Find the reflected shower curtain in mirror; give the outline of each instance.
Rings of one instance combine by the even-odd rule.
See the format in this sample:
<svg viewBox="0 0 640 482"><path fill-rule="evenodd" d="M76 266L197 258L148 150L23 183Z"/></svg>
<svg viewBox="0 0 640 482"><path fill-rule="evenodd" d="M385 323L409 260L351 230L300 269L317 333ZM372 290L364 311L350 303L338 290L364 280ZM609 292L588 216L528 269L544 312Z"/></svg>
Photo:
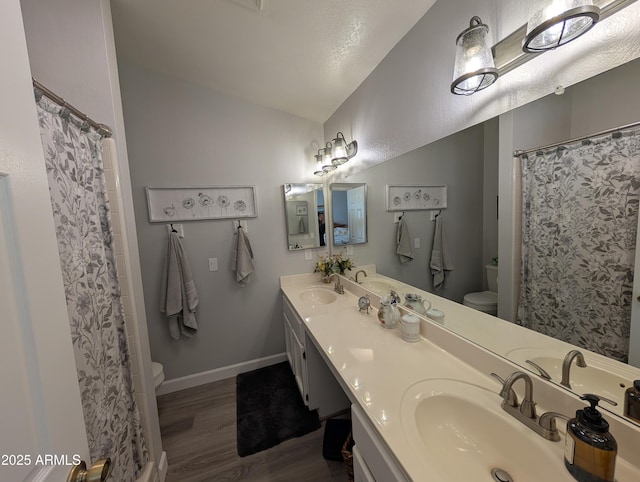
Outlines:
<svg viewBox="0 0 640 482"><path fill-rule="evenodd" d="M38 114L66 297L71 332L91 460L112 457L112 481L136 481L148 459L130 374L130 359L112 241L112 228L103 169L100 136L92 129L82 129L81 123L63 108L43 96L38 101Z"/></svg>
<svg viewBox="0 0 640 482"><path fill-rule="evenodd" d="M640 131L636 128L522 157L522 188L523 192L521 285L518 312L518 324L578 346L624 362L628 359L633 276L640 187Z"/></svg>

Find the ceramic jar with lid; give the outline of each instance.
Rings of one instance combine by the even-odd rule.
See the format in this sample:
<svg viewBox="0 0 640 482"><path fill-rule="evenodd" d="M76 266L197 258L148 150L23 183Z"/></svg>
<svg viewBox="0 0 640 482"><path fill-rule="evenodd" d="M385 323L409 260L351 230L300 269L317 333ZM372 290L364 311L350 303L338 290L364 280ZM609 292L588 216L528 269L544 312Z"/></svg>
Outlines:
<svg viewBox="0 0 640 482"><path fill-rule="evenodd" d="M410 342L416 342L420 340L420 318L414 314L408 313L401 317L401 336L403 340Z"/></svg>

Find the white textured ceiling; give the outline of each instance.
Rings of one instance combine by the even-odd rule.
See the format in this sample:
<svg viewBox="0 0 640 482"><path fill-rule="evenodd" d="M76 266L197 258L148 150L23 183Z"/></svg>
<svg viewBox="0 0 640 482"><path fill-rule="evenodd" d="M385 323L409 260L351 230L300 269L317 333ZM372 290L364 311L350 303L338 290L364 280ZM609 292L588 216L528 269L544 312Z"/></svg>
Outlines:
<svg viewBox="0 0 640 482"><path fill-rule="evenodd" d="M436 0L134 0L111 0L114 29L118 56L130 63L311 120L324 122L364 80L393 47L417 22Z"/></svg>

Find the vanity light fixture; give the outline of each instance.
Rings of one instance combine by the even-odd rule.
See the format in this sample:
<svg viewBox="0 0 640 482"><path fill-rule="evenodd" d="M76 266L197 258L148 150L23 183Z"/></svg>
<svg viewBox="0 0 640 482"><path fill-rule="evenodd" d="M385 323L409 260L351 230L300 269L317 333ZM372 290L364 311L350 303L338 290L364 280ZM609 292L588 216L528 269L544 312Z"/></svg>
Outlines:
<svg viewBox="0 0 640 482"><path fill-rule="evenodd" d="M339 132L332 142L326 142L325 147L319 149L317 154L314 156L321 167L314 171L314 175L322 176L334 170L355 156L358 150L358 146L357 141L353 140L352 142L347 144L343 133Z"/></svg>
<svg viewBox="0 0 640 482"><path fill-rule="evenodd" d="M531 0L530 5L526 36L523 41L522 46L523 51L527 53L536 53L554 49L567 43L584 34L596 24L600 18L600 8L590 0Z"/></svg>
<svg viewBox="0 0 640 482"><path fill-rule="evenodd" d="M484 42L488 29L477 16L471 19L470 27L459 35L456 42L456 56L454 80L450 87L453 94L470 95L491 85L497 78L515 69L548 50L552 50L575 39L590 29L596 22L606 19L636 2L636 0L541 0L530 0L529 21L494 45L489 52ZM482 41L474 48L473 43L466 36L479 36ZM483 63L474 56L484 52ZM483 65L488 70L483 73Z"/></svg>
<svg viewBox="0 0 640 482"><path fill-rule="evenodd" d="M357 141L353 140L351 143L347 144L343 132L338 132L332 143L332 150L333 154L332 159L332 163L337 166L344 164L350 159L356 155L357 151Z"/></svg>
<svg viewBox="0 0 640 482"><path fill-rule="evenodd" d="M487 41L488 27L479 17L475 16L471 19L469 28L460 33L456 40L456 53L454 71L454 79L451 85L451 93L459 95L470 95L491 85L498 79L498 72L495 67L492 53Z"/></svg>

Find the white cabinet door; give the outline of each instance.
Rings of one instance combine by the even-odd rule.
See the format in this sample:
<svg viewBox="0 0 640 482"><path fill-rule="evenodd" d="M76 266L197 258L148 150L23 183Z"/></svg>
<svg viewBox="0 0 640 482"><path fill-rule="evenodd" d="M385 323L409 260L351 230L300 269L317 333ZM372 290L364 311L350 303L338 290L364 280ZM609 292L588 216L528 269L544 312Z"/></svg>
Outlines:
<svg viewBox="0 0 640 482"><path fill-rule="evenodd" d="M43 156L19 0L0 1L0 16L2 23L0 30L0 63L4 72L0 77L0 210L0 319L2 328L0 374L0 481L36 480L46 482L65 480L70 470L69 464L80 458L88 459L88 451L76 372Z"/></svg>
<svg viewBox="0 0 640 482"><path fill-rule="evenodd" d="M308 396L306 368L306 361L305 348L299 339L286 314L284 314L285 336L285 341L287 345L287 355L293 373L305 405L308 405Z"/></svg>

